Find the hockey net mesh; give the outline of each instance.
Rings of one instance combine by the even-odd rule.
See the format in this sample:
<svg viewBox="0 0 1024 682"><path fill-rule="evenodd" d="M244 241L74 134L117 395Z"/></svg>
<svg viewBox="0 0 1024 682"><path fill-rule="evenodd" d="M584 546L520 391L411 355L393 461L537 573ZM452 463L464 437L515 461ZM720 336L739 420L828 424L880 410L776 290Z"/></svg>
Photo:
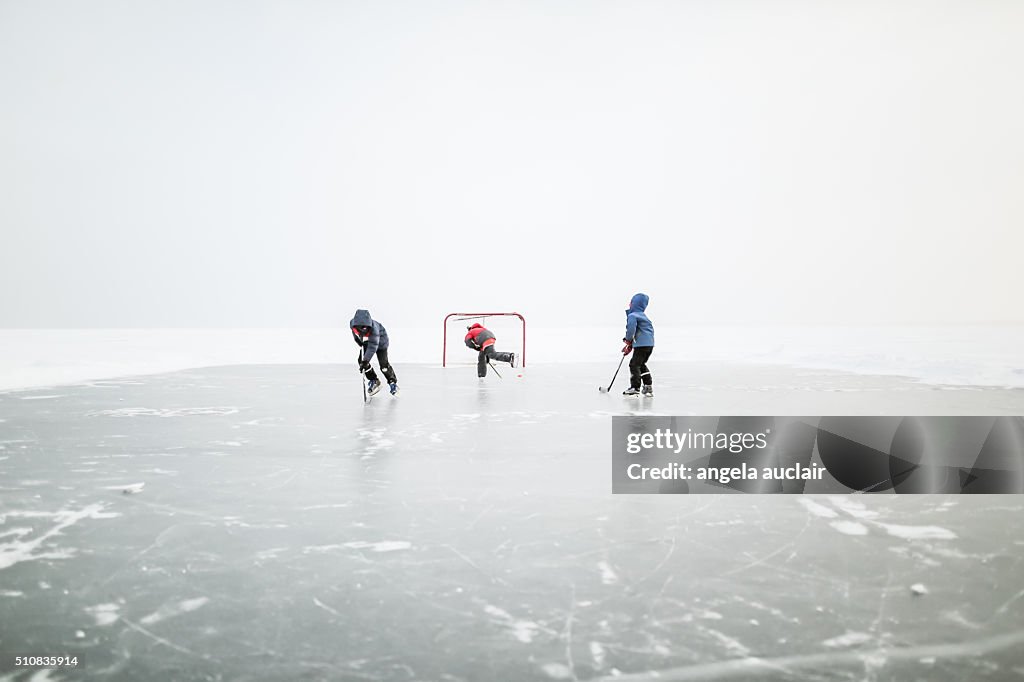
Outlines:
<svg viewBox="0 0 1024 682"><path fill-rule="evenodd" d="M519 313L510 312L506 313L451 313L445 317L444 328L444 344L442 359L442 366L457 366L476 365L477 353L465 345L464 338L470 325L478 323L490 330L496 337L496 350L517 353L517 366L525 366L525 319Z"/></svg>

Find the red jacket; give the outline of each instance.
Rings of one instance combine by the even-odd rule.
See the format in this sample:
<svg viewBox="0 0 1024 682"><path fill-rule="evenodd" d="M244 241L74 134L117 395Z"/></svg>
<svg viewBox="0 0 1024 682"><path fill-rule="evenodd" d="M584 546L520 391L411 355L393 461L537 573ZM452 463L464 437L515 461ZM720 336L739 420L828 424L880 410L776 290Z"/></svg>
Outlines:
<svg viewBox="0 0 1024 682"><path fill-rule="evenodd" d="M470 327L465 337L465 344L470 348L479 351L495 344L496 338L493 333L477 322Z"/></svg>

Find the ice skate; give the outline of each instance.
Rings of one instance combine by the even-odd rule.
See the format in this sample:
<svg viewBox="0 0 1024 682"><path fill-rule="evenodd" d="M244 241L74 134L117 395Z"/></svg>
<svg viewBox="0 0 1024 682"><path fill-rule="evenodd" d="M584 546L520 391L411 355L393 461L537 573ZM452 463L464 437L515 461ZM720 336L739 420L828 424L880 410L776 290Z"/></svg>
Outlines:
<svg viewBox="0 0 1024 682"><path fill-rule="evenodd" d="M390 394L393 396L397 396L399 393L399 388L397 382L390 382L389 385Z"/></svg>
<svg viewBox="0 0 1024 682"><path fill-rule="evenodd" d="M631 387L622 393L624 396L631 397L640 396L640 389Z"/></svg>
<svg viewBox="0 0 1024 682"><path fill-rule="evenodd" d="M653 388L651 385L645 385L642 390L642 395L645 397L654 397Z"/></svg>
<svg viewBox="0 0 1024 682"><path fill-rule="evenodd" d="M368 381L367 388L367 392L368 396L373 396L381 390L382 385L379 380L374 379Z"/></svg>

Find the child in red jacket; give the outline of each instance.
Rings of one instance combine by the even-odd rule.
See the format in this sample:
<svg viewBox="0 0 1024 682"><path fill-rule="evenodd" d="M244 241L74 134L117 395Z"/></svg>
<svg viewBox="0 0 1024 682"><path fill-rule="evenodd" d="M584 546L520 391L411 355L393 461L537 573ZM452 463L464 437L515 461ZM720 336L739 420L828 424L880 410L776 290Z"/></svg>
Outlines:
<svg viewBox="0 0 1024 682"><path fill-rule="evenodd" d="M467 327L468 332L465 337L465 343L469 348L478 351L478 377L482 378L486 377L488 361L492 360L502 362L507 362L515 368L515 353L499 352L495 350L496 337L492 332L478 323Z"/></svg>

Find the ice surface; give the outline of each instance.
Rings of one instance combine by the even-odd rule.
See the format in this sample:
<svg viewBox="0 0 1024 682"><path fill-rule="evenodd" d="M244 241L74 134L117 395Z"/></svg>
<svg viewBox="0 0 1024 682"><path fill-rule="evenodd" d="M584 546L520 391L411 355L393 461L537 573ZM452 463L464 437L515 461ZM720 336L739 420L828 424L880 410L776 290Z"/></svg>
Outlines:
<svg viewBox="0 0 1024 682"><path fill-rule="evenodd" d="M0 650L84 653L87 667L49 679L607 680L1007 680L1020 675L1024 645L1023 501L1012 496L614 496L610 494L611 414L1022 414L1024 390L946 390L903 379L773 367L664 363L653 365L658 397L647 401L597 393L615 364L540 365L516 376L478 382L473 371L396 364L404 394L397 400L383 394L363 406L357 375L350 365L282 365L222 367L0 395Z"/></svg>

